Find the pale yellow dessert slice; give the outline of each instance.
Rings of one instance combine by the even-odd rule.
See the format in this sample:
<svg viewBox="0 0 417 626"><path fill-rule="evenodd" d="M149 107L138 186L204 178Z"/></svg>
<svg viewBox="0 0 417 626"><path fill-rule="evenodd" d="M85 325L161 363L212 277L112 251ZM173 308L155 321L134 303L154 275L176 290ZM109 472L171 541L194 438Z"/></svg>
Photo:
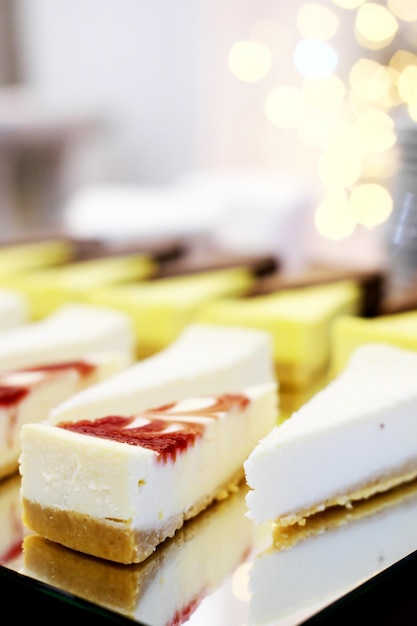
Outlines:
<svg viewBox="0 0 417 626"><path fill-rule="evenodd" d="M191 275L171 277L129 285L109 287L94 290L89 295L89 302L112 307L129 314L133 322L137 341L139 358L147 357L165 348L175 340L186 326L193 321L203 304L221 296L240 296L248 293L256 280L252 271L245 267L237 267L205 272L199 272Z"/></svg>
<svg viewBox="0 0 417 626"><path fill-rule="evenodd" d="M203 322L261 329L268 332L272 336L276 373L280 384L281 392L284 388L291 389L304 388L317 379L325 375L329 362L330 348L330 329L335 319L342 314L357 314L360 308L361 292L357 282L348 280L322 285L285 290L266 295L247 298L219 298L200 307L196 320Z"/></svg>
<svg viewBox="0 0 417 626"><path fill-rule="evenodd" d="M157 264L153 257L144 253L124 255L78 261L55 267L44 268L34 272L16 275L11 282L15 288L23 293L28 299L31 309L31 318L40 319L51 313L61 306L70 302L85 302L92 290L101 286L131 280L141 280L154 275L157 268Z"/></svg>
<svg viewBox="0 0 417 626"><path fill-rule="evenodd" d="M347 363L352 352L362 344L386 342L406 349L417 350L417 311L408 311L410 312L399 313L372 318L360 318L352 316L341 316L333 325L331 337L331 371L334 376L343 369Z"/></svg>

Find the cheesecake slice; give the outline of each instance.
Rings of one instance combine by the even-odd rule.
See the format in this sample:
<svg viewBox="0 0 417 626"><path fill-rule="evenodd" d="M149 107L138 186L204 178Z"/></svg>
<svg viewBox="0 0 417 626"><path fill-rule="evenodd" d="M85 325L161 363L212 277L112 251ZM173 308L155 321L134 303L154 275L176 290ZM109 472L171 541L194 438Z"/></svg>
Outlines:
<svg viewBox="0 0 417 626"><path fill-rule="evenodd" d="M153 276L157 269L157 262L151 255L144 253L139 253L91 259L79 260L52 267L46 267L11 277L9 285L23 293L29 301L32 319L41 319L68 303L75 302L86 302L91 291L101 286L127 281L140 280Z"/></svg>
<svg viewBox="0 0 417 626"><path fill-rule="evenodd" d="M23 541L23 563L22 570L24 574L133 619L137 622L161 626L182 624L198 617L201 608L204 614L205 606L228 580L235 570L245 562L255 543L254 526L245 516L245 489L241 488L226 499L215 504L185 524L172 539L166 541L144 562L131 566L125 566L70 550L37 534L28 534Z"/></svg>
<svg viewBox="0 0 417 626"><path fill-rule="evenodd" d="M331 372L333 376L340 372L345 366L354 350L361 345L365 344L382 342L392 344L402 348L417 351L417 310L388 315L383 315L375 318L365 319L345 314L336 320L331 333Z"/></svg>
<svg viewBox="0 0 417 626"><path fill-rule="evenodd" d="M277 410L276 387L273 382L249 387L239 393L194 397L124 417L106 412L99 418L53 424L29 424L22 427L22 453L20 459L23 519L27 528L70 548L102 558L126 564L140 562L147 558L160 543L180 529L186 520L194 517L212 502L223 498L236 489L244 477L243 462L260 439L268 433L276 422Z"/></svg>
<svg viewBox="0 0 417 626"><path fill-rule="evenodd" d="M0 371L15 369L19 368L77 360L87 353L98 352L110 352L124 355L126 361L132 362L134 357L134 339L129 318L120 312L106 308L80 304L70 304L60 308L54 313L42 320L27 323L9 331L2 338L0 344Z"/></svg>
<svg viewBox="0 0 417 626"><path fill-rule="evenodd" d="M235 393L250 385L267 382L276 382L273 366L271 340L269 335L263 331L210 324L190 324L181 334L178 339L164 350L153 356L133 364L129 368L108 380L78 394L51 411L49 418L51 422L91 419L111 414L128 416L147 408L181 400L196 395Z"/></svg>
<svg viewBox="0 0 417 626"><path fill-rule="evenodd" d="M21 428L25 423L39 422L47 419L49 411L62 402L83 389L117 373L126 366L128 362L125 355L109 352L86 355L77 361L64 361L50 365L42 365L23 369L0 372L0 479L17 471L19 455L21 450L20 439Z"/></svg>
<svg viewBox="0 0 417 626"><path fill-rule="evenodd" d="M163 349L176 340L185 327L193 321L202 305L221 296L240 296L248 293L256 281L254 270L245 264L241 266L198 272L187 275L173 276L123 285L109 285L95 288L88 295L88 302L95 305L112 307L125 313L131 317L137 339L137 358L149 357Z"/></svg>
<svg viewBox="0 0 417 626"><path fill-rule="evenodd" d="M29 307L26 298L18 291L0 288L0 332L7 331L29 321Z"/></svg>
<svg viewBox="0 0 417 626"><path fill-rule="evenodd" d="M339 315L346 314L356 315L360 311L361 291L357 282L352 280L346 280L326 284L282 290L274 293L244 298L222 297L208 302L201 306L196 317L195 321L252 328L262 330L270 334L273 344L273 352L276 374L282 390L297 390L313 384L327 373L330 355L330 332L333 322Z"/></svg>
<svg viewBox="0 0 417 626"><path fill-rule="evenodd" d="M370 344L362 346L355 351L345 369L330 383L283 423L275 428L258 444L245 463L246 480L251 489L247 496L248 516L258 523L270 519L280 526L304 522L306 517L331 505L345 505L414 478L417 474L417 353L386 344Z"/></svg>

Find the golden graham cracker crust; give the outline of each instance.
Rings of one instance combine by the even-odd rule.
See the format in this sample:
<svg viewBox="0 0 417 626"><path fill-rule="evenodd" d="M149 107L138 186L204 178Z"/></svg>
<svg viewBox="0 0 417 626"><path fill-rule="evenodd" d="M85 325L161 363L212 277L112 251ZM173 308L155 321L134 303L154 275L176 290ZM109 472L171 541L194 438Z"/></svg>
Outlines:
<svg viewBox="0 0 417 626"><path fill-rule="evenodd" d="M311 516L326 510L332 507L339 506L350 508L352 501L365 500L376 494L387 491L407 482L414 480L417 476L417 458L408 463L395 473L393 473L389 476L380 477L371 482L354 488L347 493L340 493L331 498L310 507L287 515L283 515L274 520L274 528L286 527L297 524L302 526L306 524Z"/></svg>
<svg viewBox="0 0 417 626"><path fill-rule="evenodd" d="M22 497L22 514L23 522L27 528L51 540L77 551L108 560L124 564L140 563L152 554L157 546L166 539L172 537L177 530L181 528L186 520L194 517L216 500L221 500L237 490L244 479L243 467L239 472L213 493L203 498L187 510L180 514L167 519L165 523L145 530L135 530L132 526L131 520L119 520L94 517L74 511L61 510L53 507L46 507Z"/></svg>

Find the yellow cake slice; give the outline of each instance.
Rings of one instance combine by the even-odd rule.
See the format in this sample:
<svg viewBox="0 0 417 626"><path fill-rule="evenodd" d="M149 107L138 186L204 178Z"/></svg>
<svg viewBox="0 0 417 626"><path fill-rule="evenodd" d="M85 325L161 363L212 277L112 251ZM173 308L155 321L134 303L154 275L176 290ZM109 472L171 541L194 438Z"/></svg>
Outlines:
<svg viewBox="0 0 417 626"><path fill-rule="evenodd" d="M31 271L63 264L72 261L77 253L74 244L70 241L63 238L51 238L34 241L6 242L0 245L0 285L13 287L13 277L18 276Z"/></svg>
<svg viewBox="0 0 417 626"><path fill-rule="evenodd" d="M331 337L331 371L334 376L343 369L348 361L352 352L361 345L372 343L386 342L406 349L417 350L417 311L406 312L366 319L350 316L341 316L333 325Z"/></svg>
<svg viewBox="0 0 417 626"><path fill-rule="evenodd" d="M74 422L27 424L22 427L22 453L20 459L21 487L24 524L30 529L69 548L109 560L127 564L141 562L154 552L156 547L214 501L222 499L235 490L243 478L243 462L255 445L275 425L277 414L276 384L266 383L245 388L241 393L192 397L124 417L106 412L94 420L80 419Z"/></svg>
<svg viewBox="0 0 417 626"><path fill-rule="evenodd" d="M203 304L220 296L239 296L247 293L255 281L254 272L246 266L242 266L159 279L138 284L97 289L89 294L89 303L110 306L129 314L133 322L137 340L139 358L150 356L165 348L176 339L184 328L192 322Z"/></svg>
<svg viewBox="0 0 417 626"><path fill-rule="evenodd" d="M339 315L359 312L361 293L357 281L339 281L330 284L284 290L266 295L247 298L218 298L201 307L195 320L207 323L227 324L237 326L261 329L268 332L272 338L276 371L281 390L305 388L325 375L329 363L330 351L330 331L332 323Z"/></svg>
<svg viewBox="0 0 417 626"><path fill-rule="evenodd" d="M131 280L141 280L154 275L157 269L157 263L152 256L144 253L122 255L75 261L60 266L44 268L27 273L11 276L8 281L3 280L4 285L7 281L9 286L22 292L28 298L32 319L40 319L51 313L61 306L70 302L85 302L92 290L101 286Z"/></svg>

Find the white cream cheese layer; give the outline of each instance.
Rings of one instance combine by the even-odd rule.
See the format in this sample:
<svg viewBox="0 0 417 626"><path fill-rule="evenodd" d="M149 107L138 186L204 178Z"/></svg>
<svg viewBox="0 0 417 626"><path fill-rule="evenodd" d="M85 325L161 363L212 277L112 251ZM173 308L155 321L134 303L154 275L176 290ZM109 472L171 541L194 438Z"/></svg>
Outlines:
<svg viewBox="0 0 417 626"><path fill-rule="evenodd" d="M417 472L417 353L382 344L361 346L353 355L347 367L337 378L286 421L272 430L259 444L245 462L246 480L251 489L247 496L248 516L257 522L276 519L280 516L308 508L336 495L362 487L370 481L387 478L392 471L401 471L413 466Z"/></svg>
<svg viewBox="0 0 417 626"><path fill-rule="evenodd" d="M246 407L219 414L216 418L204 417L201 410L201 398L176 405L173 419L182 421L182 412L197 409L197 417L184 416L191 421L204 424L203 434L183 451L178 451L175 459L158 460L158 453L151 449L69 431L51 424L30 424L22 428L22 453L20 461L23 497L38 504L55 509L74 511L100 518L107 518L125 521L128 526L137 529L151 529L164 525L171 516L184 513L206 496L212 495L242 468L244 460L256 444L273 426L277 418L276 385L272 383L245 389L245 395L250 400ZM212 408L214 397L202 400L207 408Z"/></svg>
<svg viewBox="0 0 417 626"><path fill-rule="evenodd" d="M51 414L50 421L54 423L63 420L91 419L111 414L129 415L147 408L199 395L236 392L250 385L267 382L275 382L271 338L268 333L256 330L206 324L191 324L176 341L163 351L133 365L125 371L102 384L93 387L79 394L55 409Z"/></svg>
<svg viewBox="0 0 417 626"><path fill-rule="evenodd" d="M64 306L46 318L40 321L28 323L11 330L2 337L0 344L0 370L7 370L43 364L55 363L80 358L88 352L102 351L122 353L128 355L131 364L134 357L134 338L130 320L125 314L110 309L80 304L71 304Z"/></svg>

